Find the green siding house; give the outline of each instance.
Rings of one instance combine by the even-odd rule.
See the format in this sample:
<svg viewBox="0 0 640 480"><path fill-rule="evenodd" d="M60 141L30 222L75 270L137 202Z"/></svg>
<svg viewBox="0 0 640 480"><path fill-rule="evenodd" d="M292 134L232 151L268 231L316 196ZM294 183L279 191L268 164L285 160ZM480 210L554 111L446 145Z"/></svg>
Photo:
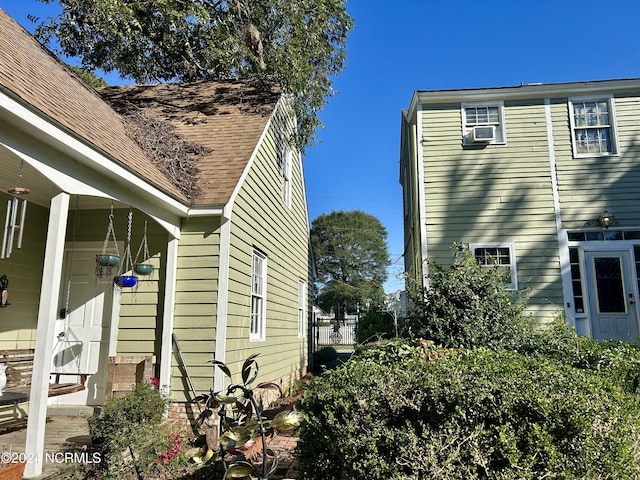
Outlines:
<svg viewBox="0 0 640 480"><path fill-rule="evenodd" d="M224 388L224 375L206 362L214 358L225 362L235 374L249 355L259 353L260 381L277 381L283 388L306 373L308 363L309 281L309 226L301 156L293 141L296 125L290 97L240 81L110 87L96 91L85 84L37 42L9 16L0 9L0 215L2 219L0 273L9 280L0 312L0 350L34 349L34 364L28 413L27 450L41 459L26 466L27 477L40 474L46 414L49 405L101 405L110 394L107 374L111 357L153 357L160 390L173 400L174 408L187 410L195 395ZM52 398L46 395L52 372L73 378L78 373L89 374L85 390ZM131 276L137 263L151 264L152 272L138 275L136 286L120 286L113 281L115 276ZM98 254L120 256L120 265L99 265Z"/></svg>
<svg viewBox="0 0 640 480"><path fill-rule="evenodd" d="M640 253L640 113L640 78L554 84L535 84L512 87L430 91L415 91L409 108L402 112L400 179L403 188L405 251L405 271L421 287L428 281L428 261L448 266L456 252L451 249L455 243L471 251L482 265L499 265L507 273L506 288L527 292L529 309L541 324L560 316L580 334L599 339L620 339L635 343L638 337Z"/></svg>

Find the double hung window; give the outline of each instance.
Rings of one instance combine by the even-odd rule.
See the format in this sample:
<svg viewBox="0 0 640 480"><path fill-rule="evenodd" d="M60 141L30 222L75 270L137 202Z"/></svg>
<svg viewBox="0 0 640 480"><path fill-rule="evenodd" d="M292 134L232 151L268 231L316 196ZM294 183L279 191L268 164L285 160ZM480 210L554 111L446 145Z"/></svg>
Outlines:
<svg viewBox="0 0 640 480"><path fill-rule="evenodd" d="M604 98L575 98L569 100L572 138L575 157L613 155L617 154L617 138L616 134L614 104L612 96Z"/></svg>
<svg viewBox="0 0 640 480"><path fill-rule="evenodd" d="M482 143L506 143L506 138L504 120L504 106L502 102L491 102L489 103L468 103L462 104L463 144L468 145Z"/></svg>
<svg viewBox="0 0 640 480"><path fill-rule="evenodd" d="M511 290L517 290L517 280L515 256L515 250L513 244L507 243L491 243L487 244L470 244L470 248L479 264L483 267L490 268L498 268L503 274L506 287Z"/></svg>
<svg viewBox="0 0 640 480"><path fill-rule="evenodd" d="M250 326L250 340L260 341L265 339L266 325L266 291L267 257L261 252L254 249L252 259L251 299Z"/></svg>

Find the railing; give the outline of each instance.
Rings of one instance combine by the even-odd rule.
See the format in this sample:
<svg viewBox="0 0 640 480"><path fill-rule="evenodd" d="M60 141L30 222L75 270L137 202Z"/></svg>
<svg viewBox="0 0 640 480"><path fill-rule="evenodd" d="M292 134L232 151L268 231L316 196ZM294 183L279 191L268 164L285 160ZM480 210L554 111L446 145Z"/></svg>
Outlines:
<svg viewBox="0 0 640 480"><path fill-rule="evenodd" d="M320 346L347 346L353 348L355 341L355 325L351 324L342 325L336 330L335 325L323 326L315 326L316 345Z"/></svg>

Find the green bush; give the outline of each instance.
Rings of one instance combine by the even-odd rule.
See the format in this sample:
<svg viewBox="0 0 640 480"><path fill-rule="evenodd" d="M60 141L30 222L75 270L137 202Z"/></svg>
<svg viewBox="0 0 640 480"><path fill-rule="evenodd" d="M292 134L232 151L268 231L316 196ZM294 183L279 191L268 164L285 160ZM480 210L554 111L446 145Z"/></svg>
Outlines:
<svg viewBox="0 0 640 480"><path fill-rule="evenodd" d="M363 314L358 321L355 332L357 342L361 344L383 339L393 339L396 335L394 320L393 314L388 312L376 311L371 310Z"/></svg>
<svg viewBox="0 0 640 480"><path fill-rule="evenodd" d="M186 464L186 459L182 453L183 442L182 435L166 431L161 424L163 415L168 403L150 383L136 384L133 391L125 395L114 397L107 401L99 413L89 418L88 424L93 447L101 460L82 478L102 478L106 479L131 478L146 478L147 473L154 479L159 470L164 473L180 471Z"/></svg>
<svg viewBox="0 0 640 480"><path fill-rule="evenodd" d="M339 356L335 348L330 346L326 346L315 352L315 362L320 365L326 365L334 360Z"/></svg>
<svg viewBox="0 0 640 480"><path fill-rule="evenodd" d="M395 342L380 349L361 352L341 368L313 378L303 404L308 418L300 433L298 448L300 470L307 479L501 479L621 479L640 478L640 408L634 396L594 370L576 368L544 358L530 358L516 352L479 349L471 351L435 348L429 343Z"/></svg>
<svg viewBox="0 0 640 480"><path fill-rule="evenodd" d="M577 335L574 330L568 328L561 318L546 327L532 332L521 341L515 348L519 352L525 355L536 358L547 358L574 367L593 371L605 376L616 382L626 391L630 393L640 393L640 347L621 341L606 341L602 342L586 337Z"/></svg>
<svg viewBox="0 0 640 480"><path fill-rule="evenodd" d="M443 268L433 263L429 263L429 286L426 290L410 294L412 308L402 323L401 335L408 338L425 338L447 347L473 348L478 347L514 349L532 329L529 317L524 314L526 303L524 298L505 288L503 272L499 268L481 267L468 251L462 258L457 259L450 268Z"/></svg>

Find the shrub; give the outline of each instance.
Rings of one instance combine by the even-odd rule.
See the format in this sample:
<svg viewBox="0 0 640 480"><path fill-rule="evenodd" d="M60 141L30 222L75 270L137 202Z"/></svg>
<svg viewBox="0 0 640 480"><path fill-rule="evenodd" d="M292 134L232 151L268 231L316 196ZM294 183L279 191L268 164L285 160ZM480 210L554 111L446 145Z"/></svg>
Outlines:
<svg viewBox="0 0 640 480"><path fill-rule="evenodd" d="M433 263L429 264L429 287L425 290L410 295L412 308L403 323L402 335L409 338L425 338L447 347L457 347L470 348L480 347L513 349L531 330L530 318L523 313L526 306L525 299L505 288L503 272L498 268L481 267L470 253L466 252L463 258L457 259L450 268L443 268Z"/></svg>
<svg viewBox="0 0 640 480"><path fill-rule="evenodd" d="M377 340L394 338L396 334L393 315L389 312L375 311L372 310L365 313L360 317L355 330L356 340L360 344Z"/></svg>
<svg viewBox="0 0 640 480"><path fill-rule="evenodd" d="M182 438L179 434L166 431L161 424L167 402L150 382L134 385L134 390L126 395L114 397L107 401L99 414L95 414L89 418L89 431L94 449L99 453L101 461L93 466L94 470L88 472L85 478L145 478L145 474L154 475L159 470L166 472L177 471L186 465L186 459L182 452Z"/></svg>
<svg viewBox="0 0 640 480"><path fill-rule="evenodd" d="M334 360L339 356L335 348L330 346L326 346L315 352L315 363L321 365L326 365Z"/></svg>
<svg viewBox="0 0 640 480"><path fill-rule="evenodd" d="M603 376L591 370L579 369L542 358L529 358L515 352L478 349L471 351L438 349L427 343L396 342L387 350L407 352L394 360L373 350L362 352L341 368L313 378L303 404L308 420L303 425L298 442L299 466L305 479L341 479L509 479L640 478L640 408L634 398Z"/></svg>

